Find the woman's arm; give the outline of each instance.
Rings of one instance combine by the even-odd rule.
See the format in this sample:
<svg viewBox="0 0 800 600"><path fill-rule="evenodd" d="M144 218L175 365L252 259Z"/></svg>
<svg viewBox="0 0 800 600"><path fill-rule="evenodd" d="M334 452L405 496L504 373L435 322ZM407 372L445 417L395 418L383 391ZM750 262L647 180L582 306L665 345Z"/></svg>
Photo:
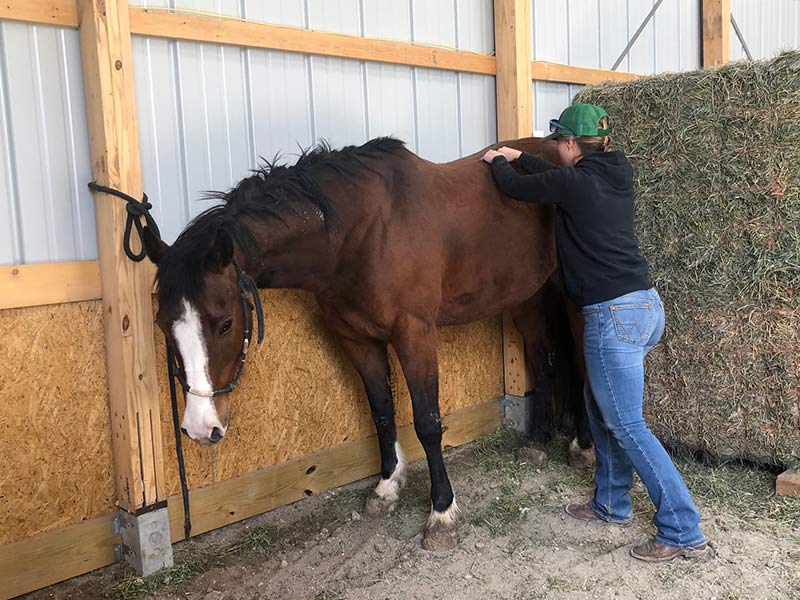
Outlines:
<svg viewBox="0 0 800 600"><path fill-rule="evenodd" d="M554 167L538 173L527 175L521 175L514 170L503 155L497 155L492 158L491 163L492 174L499 188L507 195L515 199L526 202L544 204L557 204L561 203L574 176L573 169Z"/></svg>
<svg viewBox="0 0 800 600"><path fill-rule="evenodd" d="M558 168L558 167L536 156L523 151L518 158L518 164L523 171L529 174L539 173Z"/></svg>
<svg viewBox="0 0 800 600"><path fill-rule="evenodd" d="M497 152L505 157L509 162L516 161L523 172L530 174L538 173L557 168L558 167L529 153L512 148L503 146L498 148Z"/></svg>

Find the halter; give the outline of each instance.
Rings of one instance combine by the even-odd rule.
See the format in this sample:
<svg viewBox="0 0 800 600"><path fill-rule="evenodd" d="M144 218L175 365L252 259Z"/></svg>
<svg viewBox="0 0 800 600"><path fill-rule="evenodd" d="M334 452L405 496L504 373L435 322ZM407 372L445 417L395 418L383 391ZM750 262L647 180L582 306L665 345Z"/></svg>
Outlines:
<svg viewBox="0 0 800 600"><path fill-rule="evenodd" d="M185 393L201 397L212 398L216 396L233 392L236 388L243 371L249 349L252 330L252 312L255 308L257 318L258 334L257 340L260 345L263 341L264 329L263 309L257 287L254 281L241 267L234 259L233 263L237 272L237 284L240 294L245 322L243 344L238 360L238 368L230 383L223 387L215 390L198 390L188 385L182 368L178 362L169 344L167 359L175 376Z"/></svg>

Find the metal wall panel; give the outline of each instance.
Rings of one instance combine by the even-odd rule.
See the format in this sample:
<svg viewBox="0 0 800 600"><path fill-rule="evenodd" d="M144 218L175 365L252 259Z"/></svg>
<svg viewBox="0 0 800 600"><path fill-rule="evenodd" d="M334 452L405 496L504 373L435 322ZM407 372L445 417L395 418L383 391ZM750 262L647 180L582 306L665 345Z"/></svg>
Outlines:
<svg viewBox="0 0 800 600"><path fill-rule="evenodd" d="M764 0L757 2L750 0L732 0L731 11L743 35L745 41L754 59L764 59L773 57L782 50L800 48L800 0ZM747 59L746 54L732 27L731 32L731 60Z"/></svg>
<svg viewBox="0 0 800 600"><path fill-rule="evenodd" d="M293 154L323 137L335 146L357 144L376 136L391 135L404 139L412 150L433 161L447 161L475 151L496 141L495 77L269 51L134 37L134 56L145 187L153 200L165 239L172 241L189 219L211 204L201 199L203 190L229 188L257 164L259 155L271 160L278 152ZM239 17L250 20L364 36L442 45L488 54L493 51L493 9L492 0L224 0L136 0L130 4L178 8Z"/></svg>
<svg viewBox="0 0 800 600"><path fill-rule="evenodd" d="M655 4L655 0L532 0L532 58L584 67L610 69L621 54L627 43ZM695 69L700 66L701 39L700 0L664 0L616 70L646 74ZM568 105L579 86L537 81L534 85L534 128L538 131L546 131L548 119L552 118Z"/></svg>
<svg viewBox="0 0 800 600"><path fill-rule="evenodd" d="M78 31L55 27L0 21L0 265L86 259L96 258L96 237L92 196L86 186L91 178L87 128L83 94Z"/></svg>

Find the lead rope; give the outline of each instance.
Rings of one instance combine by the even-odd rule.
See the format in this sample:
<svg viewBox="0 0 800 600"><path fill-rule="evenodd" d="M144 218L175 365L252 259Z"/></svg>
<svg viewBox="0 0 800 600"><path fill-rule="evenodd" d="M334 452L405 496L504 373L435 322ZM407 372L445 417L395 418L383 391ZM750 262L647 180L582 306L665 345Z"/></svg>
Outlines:
<svg viewBox="0 0 800 600"><path fill-rule="evenodd" d="M144 217L146 223L156 237L160 239L160 232L156 223L148 211L153 207L144 193L141 203L131 196L113 188L101 185L93 181L88 184L89 189L118 197L126 202L127 217L123 238L123 248L128 258L135 262L141 262L146 256L143 239L143 228L139 217ZM175 383L174 358L170 345L166 343L169 384L176 451L182 494L184 513L184 539L189 540L191 529L191 523L189 495L178 415L177 396ZM132 230L134 225L140 238L141 250L138 254L133 253L130 245Z"/></svg>

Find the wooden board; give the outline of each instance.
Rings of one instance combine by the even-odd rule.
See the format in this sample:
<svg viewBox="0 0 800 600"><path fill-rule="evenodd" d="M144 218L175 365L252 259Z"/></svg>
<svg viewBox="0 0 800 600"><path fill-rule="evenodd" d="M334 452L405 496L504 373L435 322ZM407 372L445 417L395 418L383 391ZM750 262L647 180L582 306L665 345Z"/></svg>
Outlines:
<svg viewBox="0 0 800 600"><path fill-rule="evenodd" d="M0 311L0 430L4 431L0 439L0 544L7 544L53 529L57 529L112 510L116 501L104 347L101 303L95 301Z"/></svg>
<svg viewBox="0 0 800 600"><path fill-rule="evenodd" d="M101 516L15 543L0 547L0 600L5 600L70 578L110 564L114 561L114 544L121 542L121 538L112 535L111 514Z"/></svg>
<svg viewBox="0 0 800 600"><path fill-rule="evenodd" d="M380 472L380 463L376 436L366 438L217 483L190 492L190 508L192 515L192 535L196 535L243 519ZM496 431L500 422L499 401L492 401L443 416L444 431L443 447L455 447ZM411 462L423 457L423 450L417 441L412 424L398 429L398 439ZM183 508L181 495L169 497L170 526L173 542L183 539Z"/></svg>
<svg viewBox="0 0 800 600"><path fill-rule="evenodd" d="M78 26L78 20L75 0L1 0L0 5L0 19L10 20L74 28Z"/></svg>
<svg viewBox="0 0 800 600"><path fill-rule="evenodd" d="M8 266L0 267L0 310L5 309L82 301L96 299L101 296L99 266L97 261L66 262Z"/></svg>
<svg viewBox="0 0 800 600"><path fill-rule="evenodd" d="M131 32L141 35L222 44L226 44L380 62L491 75L495 73L495 61L493 56L396 41L373 39L341 34L317 32L303 29L237 20L137 8L130 8Z"/></svg>
<svg viewBox="0 0 800 600"><path fill-rule="evenodd" d="M578 67L543 61L533 61L531 67L531 75L533 80L540 81L547 81L588 85L610 81L620 82L638 79L642 76L633 73Z"/></svg>
<svg viewBox="0 0 800 600"><path fill-rule="evenodd" d="M707 68L721 65L730 61L731 43L731 0L703 0L702 5L702 42L703 58L702 65Z"/></svg>
<svg viewBox="0 0 800 600"><path fill-rule="evenodd" d="M191 491L193 534L197 535L301 499L377 473L380 469L376 437L366 438L198 489ZM4 600L113 563L113 545L121 540L111 534L110 515L105 515L22 541L0 547L0 600ZM495 431L500 423L499 401L491 401L443 417L445 447L458 446ZM183 510L181 497L177 495L168 499L172 541L183 540ZM410 460L420 459L423 451L416 440L412 424L398 430L398 438Z"/></svg>
<svg viewBox="0 0 800 600"><path fill-rule="evenodd" d="M776 480L776 494L783 495L800 495L800 471L787 470L779 475Z"/></svg>
<svg viewBox="0 0 800 600"><path fill-rule="evenodd" d="M374 428L362 384L351 364L327 330L317 303L310 293L292 290L261 290L266 332L264 344L252 346L239 388L230 398L234 413L224 441L212 447L184 443L186 466L190 488L196 488L353 441L374 435ZM502 350L498 318L465 326L441 328L438 333L441 413L446 414L503 395ZM160 372L162 429L170 432L163 439L168 494L179 492L166 374ZM395 393L396 421L401 426L412 422L411 401L397 361L392 357L392 382ZM160 334L156 345L159 369L164 370L164 342Z"/></svg>
<svg viewBox="0 0 800 600"><path fill-rule="evenodd" d="M151 301L152 271L146 262L134 263L124 253L121 242L127 216L126 205L117 198L95 192L95 213L104 315L106 355L118 501L120 506L131 512L165 498L160 419L153 338L153 323ZM129 13L127 0L78 0L81 51L93 177L100 184L123 191L136 198L142 197L142 185L132 51L128 19Z"/></svg>
<svg viewBox="0 0 800 600"><path fill-rule="evenodd" d="M533 111L531 45L531 8L529 0L494 0L495 26L495 42L497 65L496 87L497 131L499 139L515 139L532 135L533 127ZM505 383L505 393L524 397L527 387L524 346L522 336L515 328L510 317L507 313L503 318L503 356Z"/></svg>

